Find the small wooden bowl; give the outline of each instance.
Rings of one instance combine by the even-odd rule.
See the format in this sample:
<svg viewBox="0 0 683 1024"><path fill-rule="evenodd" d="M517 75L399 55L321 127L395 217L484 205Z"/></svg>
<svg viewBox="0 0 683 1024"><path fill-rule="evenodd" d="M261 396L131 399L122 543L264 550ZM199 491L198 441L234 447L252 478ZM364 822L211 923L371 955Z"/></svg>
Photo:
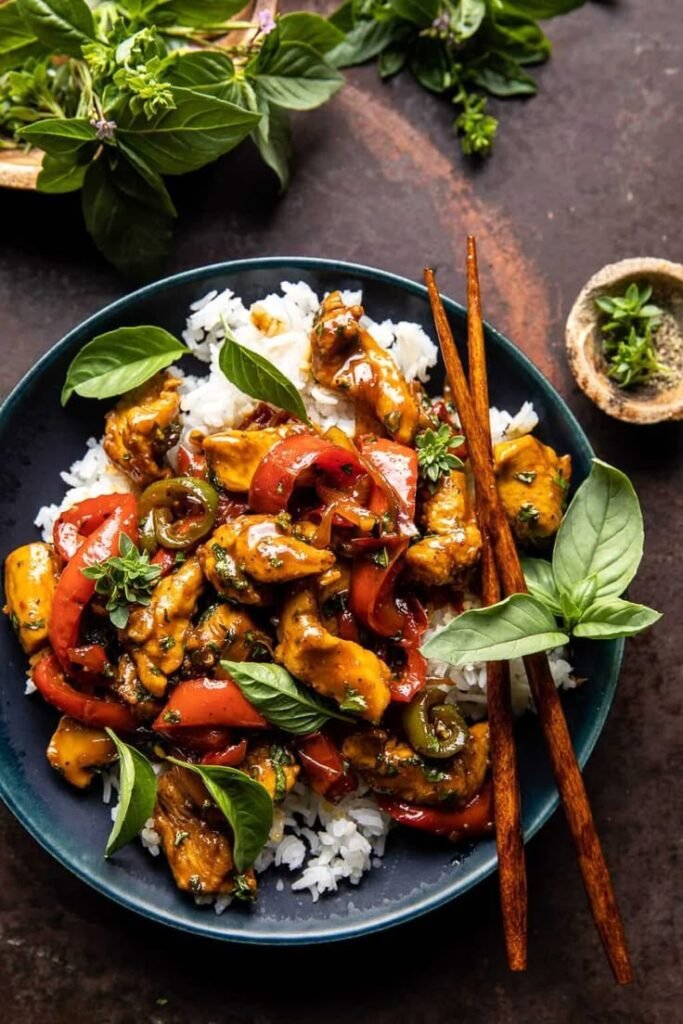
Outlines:
<svg viewBox="0 0 683 1024"><path fill-rule="evenodd" d="M19 149L0 149L0 187L29 190L36 190L38 177L42 166L43 152L38 149L23 150ZM235 16L234 21L248 21L254 18L257 10L270 12L274 17L277 7L277 0L251 0L241 12ZM232 45L249 42L256 34L258 26L254 20L252 28L232 31L214 45ZM1 5L5 0L0 0Z"/></svg>
<svg viewBox="0 0 683 1024"><path fill-rule="evenodd" d="M595 305L595 299L604 294L622 293L632 281L650 283L653 289L653 302L665 308L676 321L679 332L683 338L683 265L656 258L643 257L627 259L605 266L586 283L573 306L566 323L566 347L572 373L583 391L598 407L611 416L631 423L648 424L683 419L683 375L680 365L672 368L670 385L642 393L620 389L606 376L598 323L603 316Z"/></svg>

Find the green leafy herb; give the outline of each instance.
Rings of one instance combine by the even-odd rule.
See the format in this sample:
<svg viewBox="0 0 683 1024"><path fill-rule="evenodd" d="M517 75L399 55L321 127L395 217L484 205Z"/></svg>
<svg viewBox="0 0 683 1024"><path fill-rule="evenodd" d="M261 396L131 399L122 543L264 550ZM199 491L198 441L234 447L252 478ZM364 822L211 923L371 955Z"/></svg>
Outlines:
<svg viewBox="0 0 683 1024"><path fill-rule="evenodd" d="M530 524L537 522L540 516L540 510L530 502L524 502L519 508L517 512L517 518L521 523Z"/></svg>
<svg viewBox="0 0 683 1024"><path fill-rule="evenodd" d="M507 660L566 644L569 636L558 628L554 614L542 601L530 594L516 594L488 608L469 610L456 617L422 646L425 656L458 665L479 661Z"/></svg>
<svg viewBox="0 0 683 1024"><path fill-rule="evenodd" d="M584 0L532 0L528 3L517 0L346 0L331 16L331 22L346 33L346 38L328 56L340 68L378 58L379 74L385 79L407 67L424 88L451 99L458 112L454 124L464 153L482 155L490 152L498 127L498 121L487 112L485 93L502 98L534 95L538 88L526 67L544 62L550 54L550 43L538 24L539 19L566 13L581 4Z"/></svg>
<svg viewBox="0 0 683 1024"><path fill-rule="evenodd" d="M273 803L266 789L259 783L241 771L225 766L195 765L169 757L170 762L192 771L200 776L210 795L229 823L234 836L234 860L237 871L241 874L253 864L269 837L273 815Z"/></svg>
<svg viewBox="0 0 683 1024"><path fill-rule="evenodd" d="M386 547L382 547L376 551L371 555L371 560L380 568L387 568L389 565L389 554Z"/></svg>
<svg viewBox="0 0 683 1024"><path fill-rule="evenodd" d="M457 449L464 441L464 436L456 435L447 424L443 423L434 429L430 428L417 435L415 441L420 475L429 483L433 485L439 480L442 475L447 475L454 469L463 469L463 461L453 453L452 449Z"/></svg>
<svg viewBox="0 0 683 1024"><path fill-rule="evenodd" d="M135 748L120 740L112 730L107 727L106 732L115 745L119 756L120 773L119 798L115 821L107 842L105 856L110 857L137 836L153 813L156 796L156 777L152 766L148 759Z"/></svg>
<svg viewBox="0 0 683 1024"><path fill-rule="evenodd" d="M631 483L620 471L598 460L594 460L590 475L579 488L563 520L555 542L552 565L542 559L524 559L523 566L529 594L516 594L488 608L468 611L454 619L423 646L425 655L456 664L482 660L502 660L546 650L566 643L570 635L595 639L610 639L634 635L654 624L661 616L655 610L623 600L619 596L634 577L642 557L643 527L639 504ZM557 628L557 618L562 619L562 629Z"/></svg>
<svg viewBox="0 0 683 1024"><path fill-rule="evenodd" d="M270 663L221 661L221 667L229 673L245 696L264 716L274 726L290 733L301 735L318 730L331 718L350 721L348 716L341 714L333 707L316 696L310 690L300 685L283 667Z"/></svg>
<svg viewBox="0 0 683 1024"><path fill-rule="evenodd" d="M189 351L173 335L161 328L152 326L120 328L98 336L84 346L71 362L61 394L62 405L66 404L75 392L83 397L103 399L123 394L147 381L158 372L179 359Z"/></svg>
<svg viewBox="0 0 683 1024"><path fill-rule="evenodd" d="M344 699L339 705L341 710L356 713L361 713L367 710L367 702L366 698L351 686L346 686Z"/></svg>
<svg viewBox="0 0 683 1024"><path fill-rule="evenodd" d="M310 422L300 395L295 386L271 363L263 356L237 343L226 324L224 324L225 338L219 354L219 366L226 378L244 393L259 401L263 401L289 412L306 423Z"/></svg>
<svg viewBox="0 0 683 1024"><path fill-rule="evenodd" d="M95 592L99 595L107 598L106 607L112 624L119 629L125 628L128 622L130 605L148 605L153 590L161 575L161 566L150 564L148 553L137 548L126 534L121 533L119 537L119 555L111 557L101 563L89 566L82 570L83 575L96 581Z"/></svg>
<svg viewBox="0 0 683 1024"><path fill-rule="evenodd" d="M661 321L662 309L651 303L652 287L631 282L623 296L602 296L595 299L596 306L609 317L600 325L603 338L603 350L608 365L607 374L619 387L626 389L645 384L654 374L668 372L668 368L658 361L653 336Z"/></svg>
<svg viewBox="0 0 683 1024"><path fill-rule="evenodd" d="M288 110L309 110L327 101L342 86L343 78L325 55L345 38L342 32L319 15L303 12L276 19L257 11L258 30L245 42L226 42L231 29L250 28L249 22L230 22L242 5L235 0L88 0L12 0L0 6L0 148L29 144L47 153L38 189L55 193L81 190L84 223L101 252L123 272L141 277L154 271L169 248L175 211L162 176L184 174L217 159L250 136L284 187L287 181L290 144Z"/></svg>

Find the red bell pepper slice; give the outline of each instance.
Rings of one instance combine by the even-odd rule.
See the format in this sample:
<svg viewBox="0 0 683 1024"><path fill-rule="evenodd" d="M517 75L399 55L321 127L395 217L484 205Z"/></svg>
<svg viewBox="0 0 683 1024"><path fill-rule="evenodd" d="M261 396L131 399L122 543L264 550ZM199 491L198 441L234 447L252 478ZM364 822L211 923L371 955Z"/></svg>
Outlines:
<svg viewBox="0 0 683 1024"><path fill-rule="evenodd" d="M97 643L92 643L69 649L68 654L70 664L77 666L87 673L94 675L103 675L107 669L111 665L104 645Z"/></svg>
<svg viewBox="0 0 683 1024"><path fill-rule="evenodd" d="M406 521L414 525L418 476L418 460L416 451L391 440L371 437L361 438L359 445L361 456L378 472L395 493L397 501ZM376 486L373 491L370 507L372 511L381 514L388 511L388 503L386 495L386 488Z"/></svg>
<svg viewBox="0 0 683 1024"><path fill-rule="evenodd" d="M234 767L241 765L245 758L247 750L247 739L243 740L235 744L230 745L221 750L207 753L200 759L200 763L206 765L214 765Z"/></svg>
<svg viewBox="0 0 683 1024"><path fill-rule="evenodd" d="M172 738L182 736L182 729L186 727L228 727L264 729L268 727L268 723L245 697L233 679L211 679L206 676L181 682L174 690L164 708L153 723L153 729Z"/></svg>
<svg viewBox="0 0 683 1024"><path fill-rule="evenodd" d="M69 561L88 536L92 535L116 509L120 505L122 494L116 493L96 497L82 501L61 513L53 526L53 542L58 553L64 561Z"/></svg>
<svg viewBox="0 0 683 1024"><path fill-rule="evenodd" d="M309 476L313 469L328 476L332 485L349 489L351 483L365 472L356 453L313 434L297 434L278 441L262 459L253 476L249 493L249 505L254 512L266 514L276 514L285 510L296 487L301 485Z"/></svg>
<svg viewBox="0 0 683 1024"><path fill-rule="evenodd" d="M95 581L86 577L82 571L86 567L103 562L119 552L119 537L123 532L136 544L138 539L137 502L133 494L108 495L107 499L116 499L98 527L86 538L68 562L57 583L49 626L49 639L54 652L60 664L68 673L70 664L69 650L78 646L79 627L84 610L94 593Z"/></svg>
<svg viewBox="0 0 683 1024"><path fill-rule="evenodd" d="M405 651L405 664L400 677L390 680L390 687L393 701L408 703L426 685L427 675L427 662L419 647L424 633L428 625L428 619L421 603L412 595L406 602L400 601L397 606L405 613L399 644Z"/></svg>
<svg viewBox="0 0 683 1024"><path fill-rule="evenodd" d="M296 744L298 759L313 790L333 802L357 788L357 778L342 757L337 747L327 734L319 731L297 739Z"/></svg>
<svg viewBox="0 0 683 1024"><path fill-rule="evenodd" d="M165 548L160 547L155 554L150 560L151 564L158 565L161 569L161 576L162 578L170 574L176 566L175 552Z"/></svg>
<svg viewBox="0 0 683 1024"><path fill-rule="evenodd" d="M69 684L54 654L48 654L37 663L33 671L33 681L44 699L59 710L84 724L100 728L109 727L118 732L133 732L139 724L130 707L112 701L93 697L80 692Z"/></svg>
<svg viewBox="0 0 683 1024"><path fill-rule="evenodd" d="M380 636L388 637L400 635L403 625L404 617L397 607L394 592L394 583L401 566L400 561L408 545L408 538L393 535L382 538L361 538L354 542L354 550L365 552L354 560L350 579L349 602L351 611L361 622Z"/></svg>
<svg viewBox="0 0 683 1024"><path fill-rule="evenodd" d="M377 797L380 807L396 821L402 824L437 835L448 837L452 842L467 838L472 839L477 838L493 830L493 801L491 784L487 781L480 791L464 809L456 810L415 805L383 795Z"/></svg>
<svg viewBox="0 0 683 1024"><path fill-rule="evenodd" d="M208 475L208 469L205 455L201 452L196 452L181 445L177 451L177 468L179 476L187 476L196 478L206 480Z"/></svg>

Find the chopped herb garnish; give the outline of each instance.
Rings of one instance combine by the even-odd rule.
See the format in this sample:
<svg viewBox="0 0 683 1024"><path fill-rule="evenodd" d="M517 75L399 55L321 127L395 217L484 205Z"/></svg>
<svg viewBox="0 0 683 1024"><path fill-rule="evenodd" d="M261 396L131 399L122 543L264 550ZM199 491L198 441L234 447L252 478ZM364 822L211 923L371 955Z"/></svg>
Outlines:
<svg viewBox="0 0 683 1024"><path fill-rule="evenodd" d="M126 534L122 533L119 536L119 555L112 556L101 563L89 566L81 570L84 576L95 581L95 593L107 598L106 607L111 622L117 629L124 629L128 622L130 605L149 605L152 592L161 575L161 566L150 564L148 553L137 548Z"/></svg>
<svg viewBox="0 0 683 1024"><path fill-rule="evenodd" d="M534 471L522 471L514 474L514 478L520 482L526 485L531 485L535 480L538 474Z"/></svg>
<svg viewBox="0 0 683 1024"><path fill-rule="evenodd" d="M517 512L517 519L523 523L536 523L540 517L540 511L530 502L526 502L521 505Z"/></svg>
<svg viewBox="0 0 683 1024"><path fill-rule="evenodd" d="M174 847L178 847L189 837L190 833L188 831L184 831L178 830L175 834L173 843Z"/></svg>
<svg viewBox="0 0 683 1024"><path fill-rule="evenodd" d="M164 712L162 716L162 720L170 724L179 724L181 721L181 715L179 711L173 709L169 709Z"/></svg>
<svg viewBox="0 0 683 1024"><path fill-rule="evenodd" d="M283 559L276 556L270 556L268 560L271 567L275 569L279 569L283 567L284 563Z"/></svg>
<svg viewBox="0 0 683 1024"><path fill-rule="evenodd" d="M447 424L441 424L435 429L430 428L417 435L415 442L418 458L418 465L420 474L430 485L434 485L443 475L448 475L453 469L463 469L463 461L453 453L452 449L460 447L464 440L463 436L455 434Z"/></svg>
<svg viewBox="0 0 683 1024"><path fill-rule="evenodd" d="M174 558L173 562L175 567L182 565L186 560L187 556L184 551L175 551Z"/></svg>
<svg viewBox="0 0 683 1024"><path fill-rule="evenodd" d="M255 890L250 886L249 881L244 874L235 875L233 894L235 898L245 902L253 902L256 897Z"/></svg>
<svg viewBox="0 0 683 1024"><path fill-rule="evenodd" d="M387 568L389 564L389 554L386 547L382 547L371 555L372 560L379 568Z"/></svg>
<svg viewBox="0 0 683 1024"><path fill-rule="evenodd" d="M175 646L175 639L171 636L165 636L159 641L159 645L163 651L167 651L171 649Z"/></svg>
<svg viewBox="0 0 683 1024"><path fill-rule="evenodd" d="M367 710L367 699L353 687L347 686L345 690L345 695L344 699L339 706L342 711L357 712L362 712Z"/></svg>

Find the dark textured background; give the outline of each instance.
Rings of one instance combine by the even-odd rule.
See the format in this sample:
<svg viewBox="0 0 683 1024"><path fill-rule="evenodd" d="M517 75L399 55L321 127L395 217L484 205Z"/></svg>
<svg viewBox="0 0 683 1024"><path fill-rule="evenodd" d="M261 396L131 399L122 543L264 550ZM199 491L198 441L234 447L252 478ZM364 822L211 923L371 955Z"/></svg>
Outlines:
<svg viewBox="0 0 683 1024"><path fill-rule="evenodd" d="M563 355L563 323L579 286L603 263L626 256L649 255L680 259L683 70L681 0L624 0L614 5L593 4L549 26L556 48L553 61L539 72L542 93L531 102L507 104L494 158L483 167L465 166L449 133L450 110L404 79L382 87L371 68L351 72L346 89L328 106L297 121L294 179L286 199L278 202L274 184L246 147L176 188L181 217L169 272L222 259L284 253L341 257L418 277L425 262L439 265L443 290L462 300L464 235L471 230L478 236L486 315L534 358L579 415L599 454L629 472L642 498L648 532L646 557L633 596L668 613L657 630L630 643L612 715L585 775L630 936L637 981L626 991L615 988L593 931L562 817L557 815L528 848L530 892L530 967L525 976L510 976L504 963L495 878L444 911L388 934L342 946L269 952L214 945L161 930L103 900L62 870L0 809L0 986L4 1019L22 1022L197 1024L345 1021L516 1024L664 1024L681 1020L681 877L679 860L681 803L680 530L683 525L683 425L638 429L608 420L576 390ZM44 350L81 319L125 291L125 285L103 264L83 233L76 203L66 199L0 193L0 386L4 394Z"/></svg>

